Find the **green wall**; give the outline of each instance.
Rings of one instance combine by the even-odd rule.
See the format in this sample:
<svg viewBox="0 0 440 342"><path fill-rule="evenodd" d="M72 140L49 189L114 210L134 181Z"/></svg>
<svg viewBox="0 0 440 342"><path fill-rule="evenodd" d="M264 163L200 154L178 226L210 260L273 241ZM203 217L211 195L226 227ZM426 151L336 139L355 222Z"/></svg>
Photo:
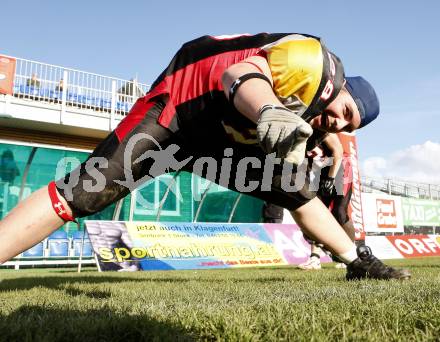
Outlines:
<svg viewBox="0 0 440 342"><path fill-rule="evenodd" d="M172 173L150 181L143 185L134 195L137 199L133 216L133 220L148 220L157 221L158 211L168 187L171 188L161 208L159 221L191 222L195 219L200 222L226 222L230 217L231 211L239 195L190 173L184 172L177 174ZM18 202L22 183L24 183L22 198L26 197L32 192L46 185L51 181L61 177L73 169L87 158L88 153L84 152L36 146L29 146L10 143L0 143L0 218L4 217ZM243 194L238 203L236 211L232 218L232 222L260 222L262 201ZM101 212L86 218L107 220L112 219L116 205L112 205ZM129 220L131 195L124 199L119 220ZM73 223L68 223L61 228L70 234L79 228ZM196 218L197 212L205 192L205 198Z"/></svg>

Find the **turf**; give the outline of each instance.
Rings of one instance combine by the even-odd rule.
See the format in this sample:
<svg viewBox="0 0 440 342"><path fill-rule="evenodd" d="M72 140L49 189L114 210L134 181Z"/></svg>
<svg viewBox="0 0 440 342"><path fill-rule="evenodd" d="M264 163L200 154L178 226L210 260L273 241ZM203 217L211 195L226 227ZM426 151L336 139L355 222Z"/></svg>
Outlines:
<svg viewBox="0 0 440 342"><path fill-rule="evenodd" d="M409 267L414 275L410 281L367 281L345 282L343 270L336 270L330 264L320 271L302 271L287 267L280 268L120 273L99 273L91 270L78 274L73 270L0 270L0 341L135 341L156 340L185 341L196 340L261 341L440 341L440 257L389 262L393 265Z"/></svg>

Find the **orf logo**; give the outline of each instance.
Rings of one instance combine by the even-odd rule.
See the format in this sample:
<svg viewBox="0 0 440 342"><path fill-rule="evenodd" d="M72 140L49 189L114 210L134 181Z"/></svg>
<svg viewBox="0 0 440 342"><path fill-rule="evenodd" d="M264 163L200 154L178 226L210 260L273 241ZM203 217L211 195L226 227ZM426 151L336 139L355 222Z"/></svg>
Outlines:
<svg viewBox="0 0 440 342"><path fill-rule="evenodd" d="M395 201L392 199L381 199L377 198L376 201L377 223L378 228L397 228L397 218L395 206Z"/></svg>

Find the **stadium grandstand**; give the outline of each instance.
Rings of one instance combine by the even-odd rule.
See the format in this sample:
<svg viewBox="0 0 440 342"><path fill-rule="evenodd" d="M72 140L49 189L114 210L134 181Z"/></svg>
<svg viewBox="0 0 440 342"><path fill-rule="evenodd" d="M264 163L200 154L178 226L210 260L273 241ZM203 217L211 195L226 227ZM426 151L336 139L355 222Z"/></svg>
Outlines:
<svg viewBox="0 0 440 342"><path fill-rule="evenodd" d="M387 178L371 177L366 176L362 178L362 191L366 193L375 192L380 192L398 196L422 199L440 200L440 184L433 184L413 182L405 180Z"/></svg>
<svg viewBox="0 0 440 342"><path fill-rule="evenodd" d="M0 180L0 220L17 204L34 191L73 169L86 159L93 148L122 120L136 100L148 91L150 85L140 82L135 78L126 80L8 56L0 56L15 62L15 70L10 94L0 94L0 155L1 159ZM262 202L249 196L236 193L189 173L179 172L161 176L147 183L122 200L103 211L88 218L100 220L131 220L175 222L260 222ZM18 268L23 265L77 264L81 253L85 258L85 262L93 263L93 251L88 239L83 240L84 225L81 219L79 226L69 222L45 240L4 265ZM440 200L440 185L420 184L395 180L364 177L362 181L362 192L389 195L420 200ZM412 232L440 234L440 227L405 225L405 233Z"/></svg>

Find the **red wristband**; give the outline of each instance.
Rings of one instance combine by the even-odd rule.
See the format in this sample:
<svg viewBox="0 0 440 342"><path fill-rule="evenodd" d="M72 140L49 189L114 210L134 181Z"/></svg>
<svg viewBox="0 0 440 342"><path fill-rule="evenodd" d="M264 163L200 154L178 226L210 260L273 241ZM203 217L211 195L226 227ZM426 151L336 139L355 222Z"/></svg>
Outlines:
<svg viewBox="0 0 440 342"><path fill-rule="evenodd" d="M74 216L69 215L65 207L59 198L57 193L56 186L55 182L53 181L48 184L48 191L53 209L58 216L66 222L78 222L72 217Z"/></svg>

